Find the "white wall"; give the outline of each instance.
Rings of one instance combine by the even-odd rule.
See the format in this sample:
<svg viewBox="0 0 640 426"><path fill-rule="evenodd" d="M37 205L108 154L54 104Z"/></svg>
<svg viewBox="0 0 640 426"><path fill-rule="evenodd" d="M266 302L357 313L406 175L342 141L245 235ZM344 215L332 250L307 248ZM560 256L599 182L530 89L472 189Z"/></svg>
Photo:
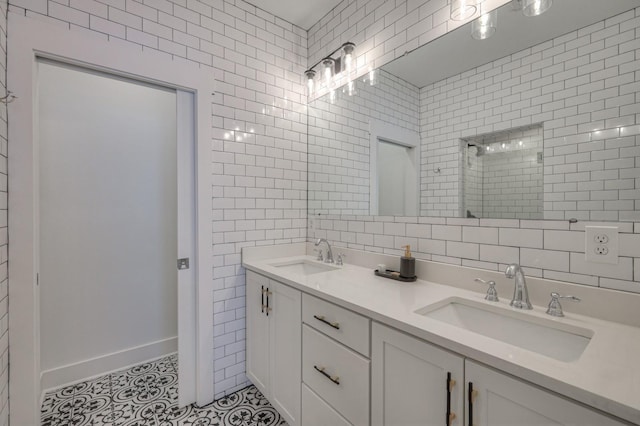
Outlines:
<svg viewBox="0 0 640 426"><path fill-rule="evenodd" d="M93 375L142 361L134 348L166 340L173 341L153 355L160 356L176 350L177 322L177 207L176 92L42 61L38 65L38 94L40 209L41 366L45 388L81 379L84 371L72 372L68 366L123 351L133 351L116 365L105 363L105 370L93 371ZM68 374L52 380L44 380L50 370L67 370Z"/></svg>
<svg viewBox="0 0 640 426"><path fill-rule="evenodd" d="M215 133L212 141L199 141L211 145L211 155L213 234L211 238L214 254L214 367L216 398L248 385L245 373L245 348L244 271L241 267L240 250L243 246L263 245L304 241L306 234L306 111L303 105L305 91L302 74L306 68L306 32L241 0L139 2L135 0L58 2L51 0L10 0L9 15L17 14L44 21L68 30L79 37L100 37L115 46L125 45L175 61L195 62L209 71L218 91L213 99L211 123Z"/></svg>

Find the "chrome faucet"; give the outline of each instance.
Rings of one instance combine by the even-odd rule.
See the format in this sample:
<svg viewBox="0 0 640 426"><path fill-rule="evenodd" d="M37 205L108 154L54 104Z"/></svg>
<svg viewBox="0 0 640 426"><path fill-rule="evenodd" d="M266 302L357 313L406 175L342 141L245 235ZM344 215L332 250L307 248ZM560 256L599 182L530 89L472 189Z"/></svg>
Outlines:
<svg viewBox="0 0 640 426"><path fill-rule="evenodd" d="M514 263L509 265L505 271L506 278L515 278L514 295L509 305L515 308L531 310L532 306L529 299L524 273L520 265Z"/></svg>
<svg viewBox="0 0 640 426"><path fill-rule="evenodd" d="M324 262L327 263L334 263L331 246L330 245L328 241L324 238L320 238L315 242L315 246L319 246L322 242L325 242L327 246L327 255L325 258Z"/></svg>

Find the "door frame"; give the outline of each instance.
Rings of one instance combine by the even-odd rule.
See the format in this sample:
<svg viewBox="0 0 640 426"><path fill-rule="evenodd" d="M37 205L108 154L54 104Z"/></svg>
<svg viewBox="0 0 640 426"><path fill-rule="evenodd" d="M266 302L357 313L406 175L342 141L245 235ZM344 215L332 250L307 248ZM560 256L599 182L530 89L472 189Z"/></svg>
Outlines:
<svg viewBox="0 0 640 426"><path fill-rule="evenodd" d="M19 424L39 424L41 399L39 345L39 290L37 280L38 269L37 200L38 164L37 117L34 113L36 104L37 58L46 58L166 87L191 92L195 99L195 117L196 243L196 295L191 307L196 316L196 336L193 350L196 361L195 403L203 406L214 399L213 348L213 326L212 225L210 164L212 128L211 111L215 85L212 68L203 68L191 62L172 60L170 56L132 44L128 45L96 36L60 28L49 23L9 13L8 64L8 85L19 98L9 105L9 153L8 157L9 183L9 298L11 305L9 312L9 353L11 361L9 384L9 395L12 422Z"/></svg>

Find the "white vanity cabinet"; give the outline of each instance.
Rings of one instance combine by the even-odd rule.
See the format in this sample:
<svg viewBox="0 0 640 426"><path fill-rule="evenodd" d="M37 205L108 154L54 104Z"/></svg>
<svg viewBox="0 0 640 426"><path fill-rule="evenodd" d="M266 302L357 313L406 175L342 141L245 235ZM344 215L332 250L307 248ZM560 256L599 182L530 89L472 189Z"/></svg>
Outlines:
<svg viewBox="0 0 640 426"><path fill-rule="evenodd" d="M547 391L466 359L465 364L465 409L466 417L464 425L489 426L561 425L584 426L621 426L625 424L590 409Z"/></svg>
<svg viewBox="0 0 640 426"><path fill-rule="evenodd" d="M371 358L372 374L371 404L372 410L372 426L449 425L463 425L464 358L418 339L375 322L372 328L372 354Z"/></svg>
<svg viewBox="0 0 640 426"><path fill-rule="evenodd" d="M345 425L368 426L370 422L370 401L369 397L370 383L369 337L370 333L370 319L310 295L303 294L303 333L302 345L303 415L304 425ZM310 413L316 413L317 418L312 418Z"/></svg>
<svg viewBox="0 0 640 426"><path fill-rule="evenodd" d="M300 414L301 410L301 292L283 284L269 279L251 271L247 271L246 288L246 313L247 355L246 368L247 376L266 397L291 426L301 426Z"/></svg>
<svg viewBox="0 0 640 426"><path fill-rule="evenodd" d="M625 424L552 393L439 348L424 341L374 322L372 329L372 349L371 364L372 388L371 392L372 426L435 425L502 426L557 425L576 426L621 426Z"/></svg>

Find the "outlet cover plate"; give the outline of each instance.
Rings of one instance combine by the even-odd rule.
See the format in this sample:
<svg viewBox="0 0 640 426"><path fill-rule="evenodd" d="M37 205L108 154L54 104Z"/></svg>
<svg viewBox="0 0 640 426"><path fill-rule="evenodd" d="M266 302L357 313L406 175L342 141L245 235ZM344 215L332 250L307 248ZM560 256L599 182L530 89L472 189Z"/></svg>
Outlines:
<svg viewBox="0 0 640 426"><path fill-rule="evenodd" d="M585 226L585 253L587 262L614 264L618 264L619 240L618 231L618 227L604 226Z"/></svg>

